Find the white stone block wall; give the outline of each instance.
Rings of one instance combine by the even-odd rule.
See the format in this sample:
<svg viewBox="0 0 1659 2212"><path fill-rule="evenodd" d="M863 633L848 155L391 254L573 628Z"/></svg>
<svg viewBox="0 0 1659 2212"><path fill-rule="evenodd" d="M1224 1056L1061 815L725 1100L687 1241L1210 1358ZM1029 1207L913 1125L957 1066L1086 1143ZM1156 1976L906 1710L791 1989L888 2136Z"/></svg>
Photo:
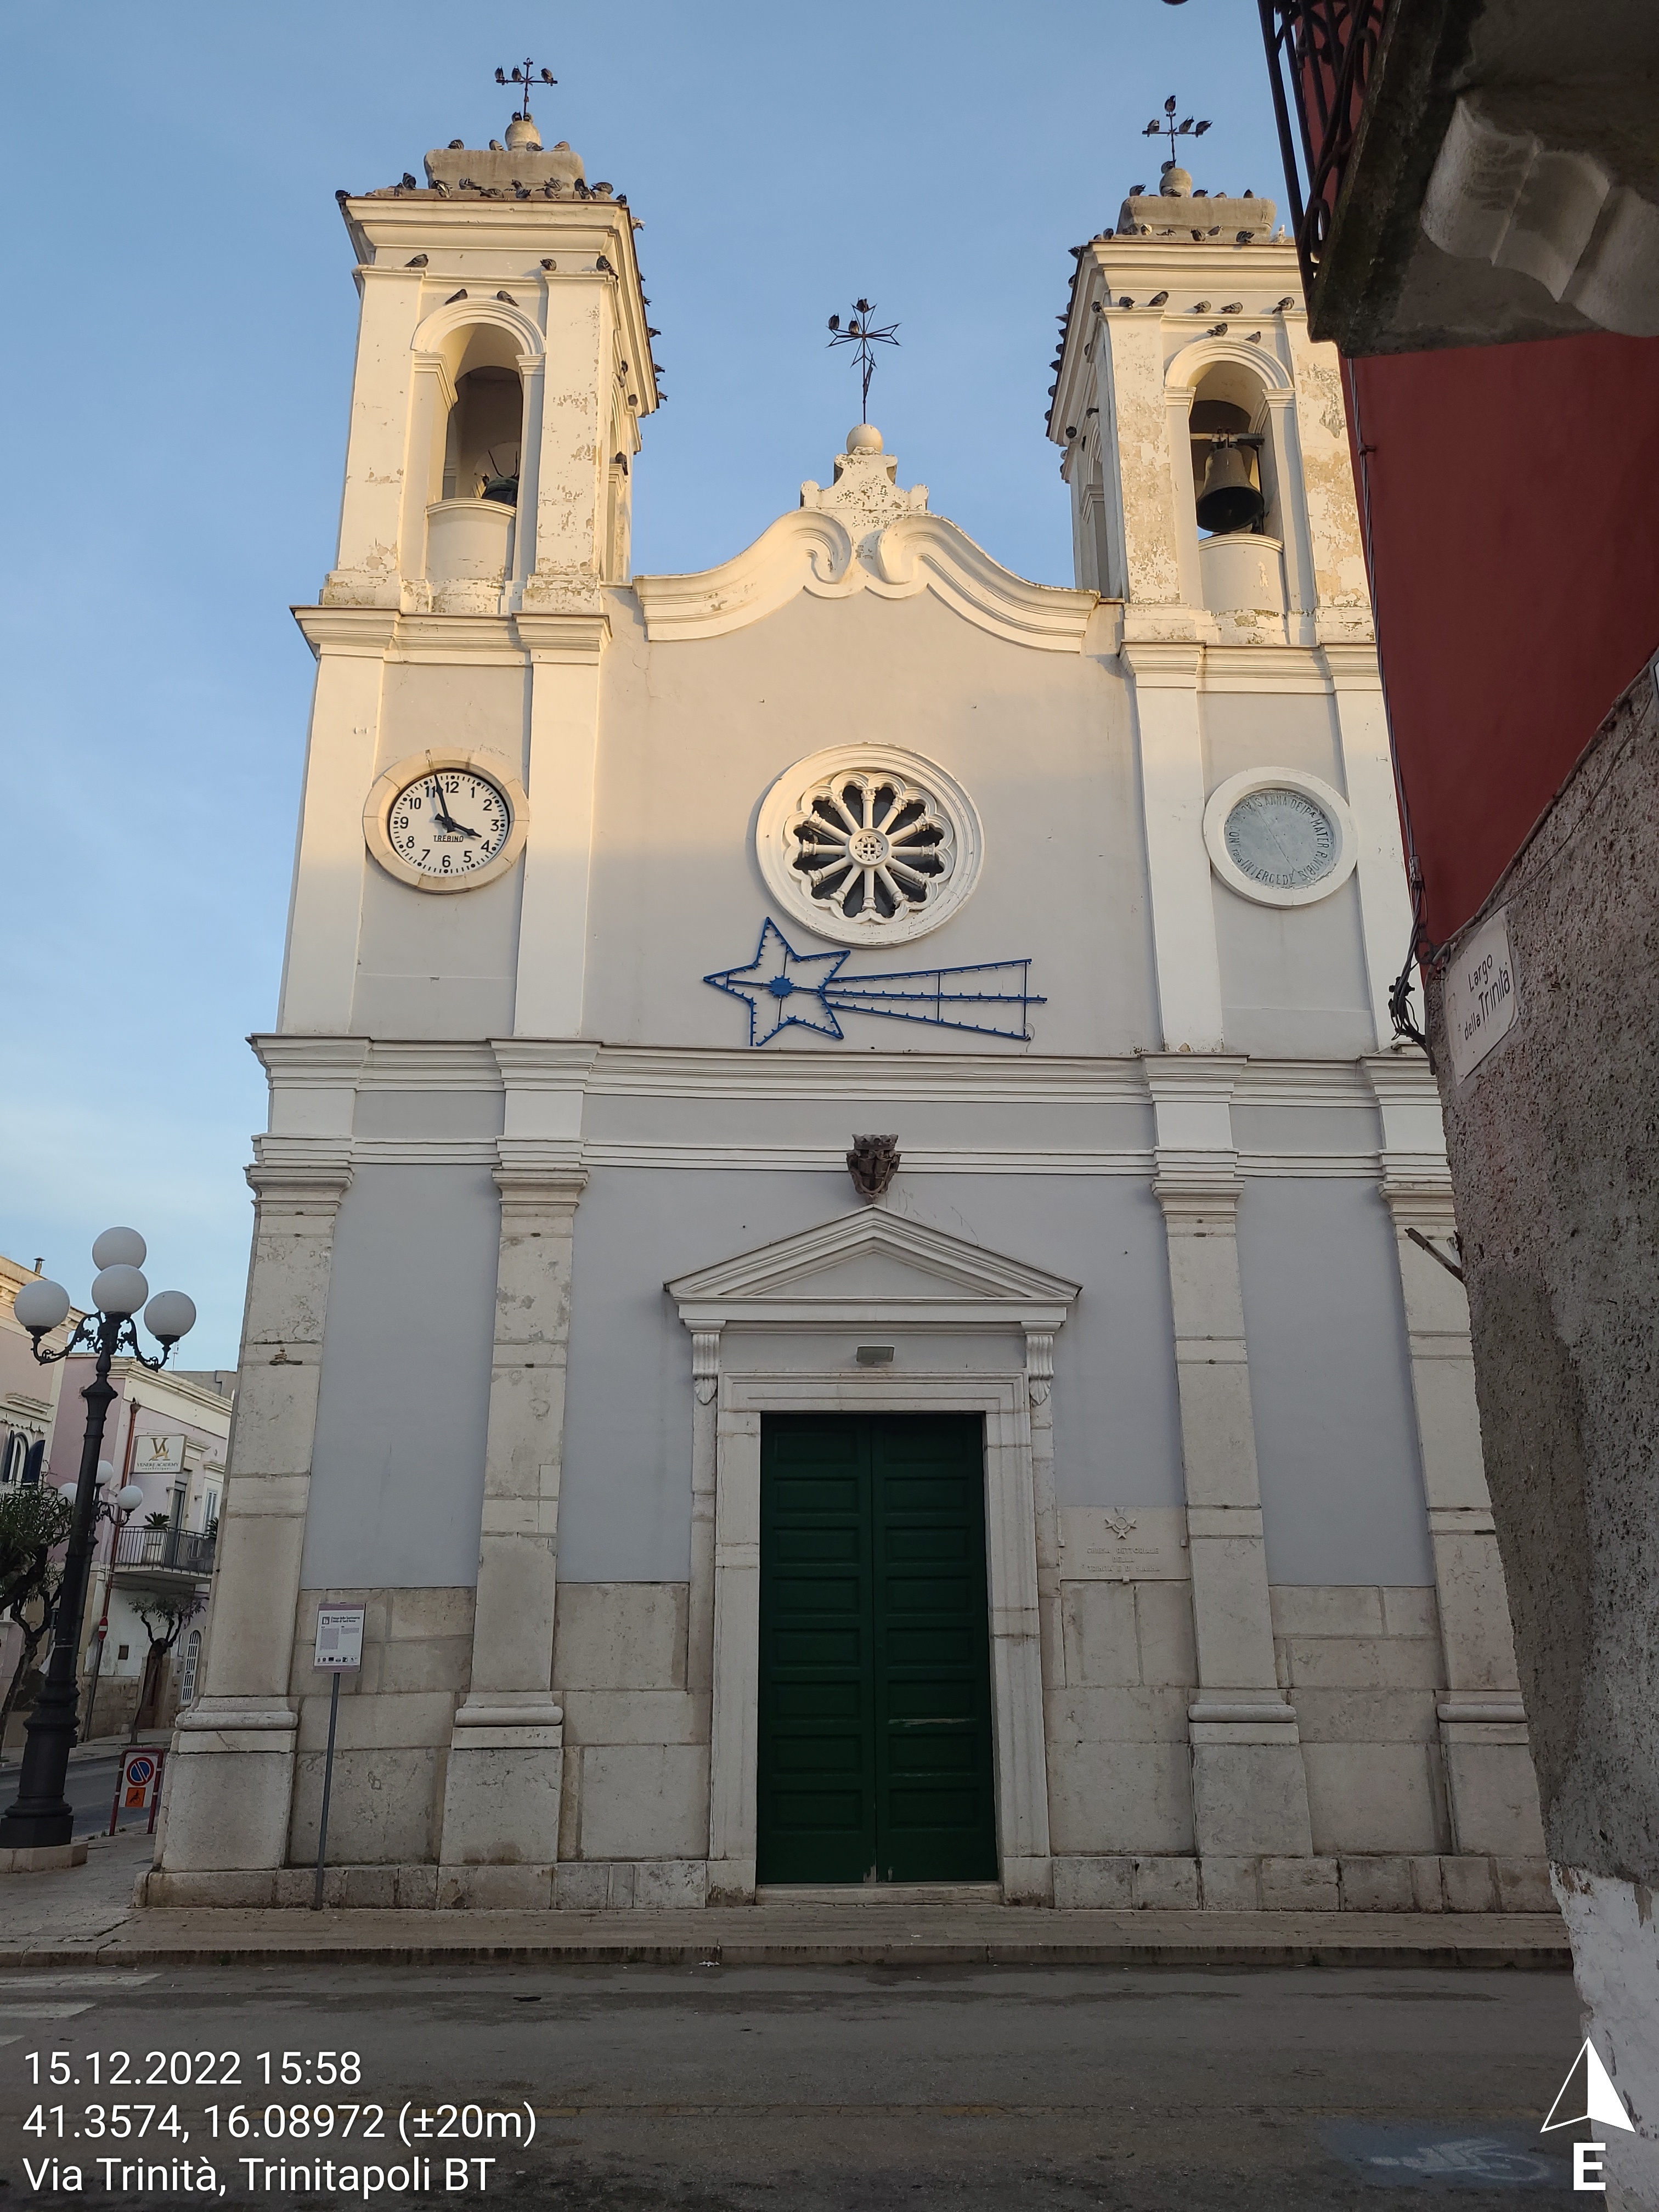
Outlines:
<svg viewBox="0 0 1659 2212"><path fill-rule="evenodd" d="M301 1592L289 1691L300 1723L288 1860L295 1868L315 1864L331 1679L313 1667L319 1604L363 1605L366 1612L362 1668L342 1677L326 1855L331 1867L421 1866L437 1860L444 1772L456 1704L468 1687L475 1593L468 1587Z"/></svg>
<svg viewBox="0 0 1659 2212"><path fill-rule="evenodd" d="M1187 1709L1196 1678L1190 1585L1184 1582L1121 1583L1066 1581L1061 1574L1062 1682L1045 1684L1051 1839L1054 1853L1191 1854L1194 1849Z"/></svg>
<svg viewBox="0 0 1659 2212"><path fill-rule="evenodd" d="M677 1583L563 1584L556 1623L554 1680L565 1712L565 1765L559 1853L562 1902L605 1904L595 1883L568 1880L567 1867L583 1861L665 1863L706 1862L708 1846L708 1698L687 1688L689 1588Z"/></svg>
<svg viewBox="0 0 1659 2212"><path fill-rule="evenodd" d="M1316 1854L1422 1854L1452 1850L1441 1774L1436 1711L1442 1668L1437 1610L1433 1589L1276 1585L1269 1590L1278 1678L1297 1713Z"/></svg>

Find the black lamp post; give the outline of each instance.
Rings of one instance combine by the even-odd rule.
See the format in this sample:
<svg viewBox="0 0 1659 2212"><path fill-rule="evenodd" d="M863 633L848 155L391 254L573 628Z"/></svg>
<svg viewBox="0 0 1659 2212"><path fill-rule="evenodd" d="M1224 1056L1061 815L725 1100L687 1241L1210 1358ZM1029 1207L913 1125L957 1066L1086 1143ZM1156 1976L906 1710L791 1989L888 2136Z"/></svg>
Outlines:
<svg viewBox="0 0 1659 2212"><path fill-rule="evenodd" d="M153 1371L162 1368L174 1344L195 1324L196 1307L185 1293L166 1291L151 1298L140 1267L147 1254L144 1239L131 1229L111 1229L96 1239L91 1255L98 1273L91 1288L94 1308L58 1352L42 1352L41 1339L67 1319L71 1302L64 1287L44 1279L26 1285L15 1297L15 1317L32 1337L34 1358L46 1365L82 1347L95 1352L94 1377L82 1391L87 1417L62 1589L54 1623L52 1646L41 1694L27 1721L18 1796L0 1819L0 1850L43 1850L70 1844L75 1815L64 1796L69 1754L76 1737L80 1636L96 1518L99 1462L108 1408L117 1394L109 1379L112 1358L125 1350ZM163 1346L160 1358L149 1357L139 1347L133 1316L143 1307L145 1326Z"/></svg>

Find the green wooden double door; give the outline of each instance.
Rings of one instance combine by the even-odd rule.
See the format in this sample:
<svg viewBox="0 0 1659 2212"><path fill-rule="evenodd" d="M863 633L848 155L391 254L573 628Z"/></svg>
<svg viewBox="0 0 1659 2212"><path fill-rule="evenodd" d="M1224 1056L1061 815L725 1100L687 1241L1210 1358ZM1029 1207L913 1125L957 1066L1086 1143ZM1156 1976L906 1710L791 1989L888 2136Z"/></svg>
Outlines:
<svg viewBox="0 0 1659 2212"><path fill-rule="evenodd" d="M763 1418L757 1880L773 1884L994 1880L998 1873L991 1718L982 1424L976 1416L778 1415Z"/></svg>

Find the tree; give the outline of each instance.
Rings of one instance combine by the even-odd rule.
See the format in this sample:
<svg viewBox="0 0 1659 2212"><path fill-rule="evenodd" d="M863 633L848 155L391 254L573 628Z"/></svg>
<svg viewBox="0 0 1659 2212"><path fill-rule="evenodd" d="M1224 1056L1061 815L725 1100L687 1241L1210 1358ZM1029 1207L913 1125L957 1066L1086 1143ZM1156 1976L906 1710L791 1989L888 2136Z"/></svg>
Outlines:
<svg viewBox="0 0 1659 2212"><path fill-rule="evenodd" d="M149 1646L145 1661L141 1688L133 1718L131 1741L136 1741L142 1727L153 1725L165 1662L185 1627L203 1612L206 1601L203 1593L194 1589L180 1594L150 1594L135 1602L134 1609L145 1627Z"/></svg>
<svg viewBox="0 0 1659 2212"><path fill-rule="evenodd" d="M63 1565L52 1555L66 1540L73 1512L71 1500L57 1489L34 1485L0 1491L0 1611L19 1627L23 1640L19 1658L0 1705L0 1742L41 1646L52 1629L63 1580Z"/></svg>

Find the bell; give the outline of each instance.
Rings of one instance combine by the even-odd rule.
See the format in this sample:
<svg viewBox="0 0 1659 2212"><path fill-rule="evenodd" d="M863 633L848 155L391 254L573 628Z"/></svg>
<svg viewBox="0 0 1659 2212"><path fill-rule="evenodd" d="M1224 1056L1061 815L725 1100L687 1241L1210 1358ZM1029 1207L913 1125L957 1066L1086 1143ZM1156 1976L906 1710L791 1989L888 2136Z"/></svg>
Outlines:
<svg viewBox="0 0 1659 2212"><path fill-rule="evenodd" d="M1220 534L1249 530L1261 521L1265 513L1265 502L1260 491L1250 480L1245 450L1230 441L1212 444L1196 507L1198 523L1206 532Z"/></svg>
<svg viewBox="0 0 1659 2212"><path fill-rule="evenodd" d="M519 479L516 473L511 476L490 476L486 478L481 495L484 501L515 506L518 499Z"/></svg>

